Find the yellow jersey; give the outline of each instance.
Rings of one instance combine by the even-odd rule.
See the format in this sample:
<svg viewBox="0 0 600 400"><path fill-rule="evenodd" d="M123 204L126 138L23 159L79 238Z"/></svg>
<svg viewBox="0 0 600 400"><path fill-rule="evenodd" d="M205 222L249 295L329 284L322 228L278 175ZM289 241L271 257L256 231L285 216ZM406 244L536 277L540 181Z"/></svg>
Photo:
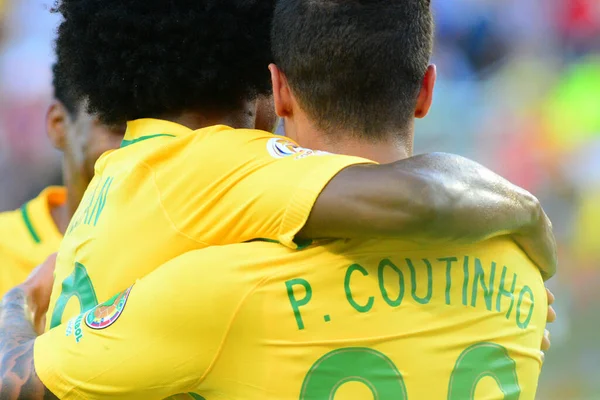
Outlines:
<svg viewBox="0 0 600 400"><path fill-rule="evenodd" d="M50 303L48 325L52 327L95 306L171 259L191 250L258 239L274 240L295 248L294 236L303 227L320 192L339 171L351 165L372 162L361 158L338 155L304 149L288 139L258 130L233 129L226 126L215 126L194 131L178 124L162 120L144 119L129 122L122 148L105 153L96 163L95 176L69 226L60 248L55 271L56 276Z"/></svg>
<svg viewBox="0 0 600 400"><path fill-rule="evenodd" d="M36 198L23 205L19 210L1 213L0 218L0 297L17 285L23 283L34 268L40 264L51 254L57 251L62 237L51 215L51 208L64 204L66 200L66 190L61 187L49 187Z"/></svg>
<svg viewBox="0 0 600 400"><path fill-rule="evenodd" d="M174 259L102 305L37 338L34 350L35 370L45 385L61 399L152 399L175 398L262 400L266 399L295 400L357 399L412 400L534 400L541 364L540 348L546 320L547 298L540 272L510 239L500 238L469 247L426 248L400 241L336 241L297 252L271 243L247 243L191 252Z"/></svg>

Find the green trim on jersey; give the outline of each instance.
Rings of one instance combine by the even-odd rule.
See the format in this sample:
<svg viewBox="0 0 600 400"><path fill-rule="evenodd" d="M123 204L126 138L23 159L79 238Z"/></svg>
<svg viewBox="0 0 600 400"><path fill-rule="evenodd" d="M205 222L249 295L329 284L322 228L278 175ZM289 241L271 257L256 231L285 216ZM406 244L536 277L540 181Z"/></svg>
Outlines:
<svg viewBox="0 0 600 400"><path fill-rule="evenodd" d="M256 238L258 239L254 239L247 242L249 243L254 242L262 242L273 243L280 244L280 242L276 240L261 238Z"/></svg>
<svg viewBox="0 0 600 400"><path fill-rule="evenodd" d="M31 222L27 208L27 207L29 203L25 203L20 209L23 220L29 232L35 243L41 243L41 240L39 236L33 226Z"/></svg>
<svg viewBox="0 0 600 400"><path fill-rule="evenodd" d="M297 250L301 250L305 249L309 247L313 244L313 240L309 239L300 239L296 238L293 240L297 247L298 245Z"/></svg>
<svg viewBox="0 0 600 400"><path fill-rule="evenodd" d="M313 244L313 240L309 239L294 239L294 243L298 246L296 250L302 250L309 247ZM272 243L281 244L279 241L270 239L261 238L257 238L249 241L246 243L257 242L265 242Z"/></svg>
<svg viewBox="0 0 600 400"><path fill-rule="evenodd" d="M151 135L143 136L133 140L123 140L120 147L122 148L136 143L139 142L158 137L176 137L175 135L169 134L154 134L156 135Z"/></svg>

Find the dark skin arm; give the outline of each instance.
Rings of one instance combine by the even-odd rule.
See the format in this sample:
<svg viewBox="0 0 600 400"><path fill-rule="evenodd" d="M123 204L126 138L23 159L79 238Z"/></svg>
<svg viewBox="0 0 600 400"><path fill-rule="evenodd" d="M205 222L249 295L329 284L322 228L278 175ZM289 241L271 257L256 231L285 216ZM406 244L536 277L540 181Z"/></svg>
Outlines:
<svg viewBox="0 0 600 400"><path fill-rule="evenodd" d="M350 167L342 171L332 180L319 197L305 226L299 233L300 238L334 237L357 238L402 238L425 243L440 243L469 244L500 235L510 235L540 269L545 281L555 274L557 265L556 246L551 224L538 201L533 195L511 183L477 163L459 156L441 153L433 153L402 160L388 165L360 165Z"/></svg>

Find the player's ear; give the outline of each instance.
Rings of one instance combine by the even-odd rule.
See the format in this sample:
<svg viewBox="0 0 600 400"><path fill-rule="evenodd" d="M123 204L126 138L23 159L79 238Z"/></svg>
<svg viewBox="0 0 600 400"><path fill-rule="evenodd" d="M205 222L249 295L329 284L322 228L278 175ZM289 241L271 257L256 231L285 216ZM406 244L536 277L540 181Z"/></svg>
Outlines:
<svg viewBox="0 0 600 400"><path fill-rule="evenodd" d="M291 116L293 108L292 105L292 95L285 74L274 64L270 64L269 69L271 76L273 92L273 98L275 107L275 111L278 116L282 118Z"/></svg>
<svg viewBox="0 0 600 400"><path fill-rule="evenodd" d="M47 111L46 118L46 128L49 139L54 147L60 150L64 150L65 145L67 125L69 122L69 116L65 106L59 100L53 100Z"/></svg>
<svg viewBox="0 0 600 400"><path fill-rule="evenodd" d="M424 118L428 113L432 105L434 88L437 76L436 67L434 64L428 66L427 70L423 79L416 106L415 113L415 118Z"/></svg>

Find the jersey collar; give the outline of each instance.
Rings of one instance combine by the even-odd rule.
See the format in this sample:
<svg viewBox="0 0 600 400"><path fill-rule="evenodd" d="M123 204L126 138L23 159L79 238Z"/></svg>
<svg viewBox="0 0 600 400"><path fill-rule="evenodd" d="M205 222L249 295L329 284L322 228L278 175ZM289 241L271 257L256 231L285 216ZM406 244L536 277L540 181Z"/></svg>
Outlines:
<svg viewBox="0 0 600 400"><path fill-rule="evenodd" d="M44 243L57 249L62 239L62 235L59 231L53 218L51 213L51 209L64 204L67 198L67 193L65 187L47 187L40 195L23 206L21 210L24 221L33 239L37 243Z"/></svg>
<svg viewBox="0 0 600 400"><path fill-rule="evenodd" d="M161 136L176 137L192 133L192 130L182 125L169 121L157 119L145 118L143 119L139 119L127 122L127 128L121 147L152 138Z"/></svg>

